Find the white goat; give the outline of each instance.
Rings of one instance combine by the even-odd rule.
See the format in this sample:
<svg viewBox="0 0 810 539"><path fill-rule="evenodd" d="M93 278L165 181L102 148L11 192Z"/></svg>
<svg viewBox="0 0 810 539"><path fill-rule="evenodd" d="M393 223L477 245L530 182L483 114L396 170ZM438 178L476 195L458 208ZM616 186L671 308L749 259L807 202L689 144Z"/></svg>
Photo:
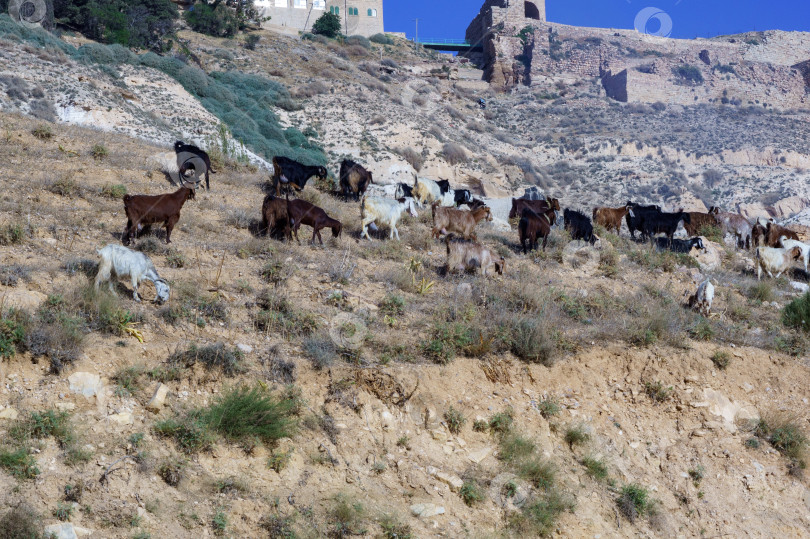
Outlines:
<svg viewBox="0 0 810 539"><path fill-rule="evenodd" d="M455 190L451 190L440 196L438 200L440 207L456 207Z"/></svg>
<svg viewBox="0 0 810 539"><path fill-rule="evenodd" d="M413 189L413 196L421 206L432 204L433 202L441 200L442 196L441 189L436 181L424 178L417 178L417 182Z"/></svg>
<svg viewBox="0 0 810 539"><path fill-rule="evenodd" d="M712 284L708 278L699 285L695 293L688 298L688 307L697 311L705 317L710 315L715 292L714 286Z"/></svg>
<svg viewBox="0 0 810 539"><path fill-rule="evenodd" d="M164 279L160 278L151 260L144 254L119 245L109 244L96 252L101 256L101 260L95 282L95 289L98 290L101 283L107 280L111 292L115 293L110 273L114 273L118 277L130 276L133 289L133 298L139 302L138 287L141 281L145 279L153 282L157 292L155 303L163 303L169 299L170 288Z"/></svg>
<svg viewBox="0 0 810 539"><path fill-rule="evenodd" d="M810 245L804 243L796 240L789 239L785 236L780 236L779 243L782 248L791 249L797 246L802 252L801 259L804 265L804 270L806 274L808 270L808 260L810 257Z"/></svg>
<svg viewBox="0 0 810 539"><path fill-rule="evenodd" d="M376 197L364 197L361 203L362 232L360 237L365 237L371 240L368 231L368 226L373 223L377 222L381 225L388 225L390 229L390 240L396 235L397 240L400 239L396 225L403 213L407 211L413 218L417 216L414 200L411 198L404 198L399 200Z"/></svg>
<svg viewBox="0 0 810 539"><path fill-rule="evenodd" d="M790 267L795 260L799 260L802 255L802 251L800 247L784 248L757 247L756 254L757 277L759 281L763 268L771 278L775 278L772 272L777 272L776 276L777 278Z"/></svg>

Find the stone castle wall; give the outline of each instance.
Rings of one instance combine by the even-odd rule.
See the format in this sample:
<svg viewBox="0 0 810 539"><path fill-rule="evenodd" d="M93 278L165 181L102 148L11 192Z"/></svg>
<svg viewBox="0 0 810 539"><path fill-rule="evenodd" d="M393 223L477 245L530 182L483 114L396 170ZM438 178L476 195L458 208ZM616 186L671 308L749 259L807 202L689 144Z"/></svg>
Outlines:
<svg viewBox="0 0 810 539"><path fill-rule="evenodd" d="M327 0L315 3L311 0L256 0L255 6L263 16L272 17L266 24L272 26L285 26L304 31L310 31L316 20L325 12L329 12L331 8L338 8L338 13L341 20L341 31L348 35L360 35L368 37L384 31L383 14L383 0L351 0L347 3L343 0ZM348 8L356 8L358 15L348 15Z"/></svg>

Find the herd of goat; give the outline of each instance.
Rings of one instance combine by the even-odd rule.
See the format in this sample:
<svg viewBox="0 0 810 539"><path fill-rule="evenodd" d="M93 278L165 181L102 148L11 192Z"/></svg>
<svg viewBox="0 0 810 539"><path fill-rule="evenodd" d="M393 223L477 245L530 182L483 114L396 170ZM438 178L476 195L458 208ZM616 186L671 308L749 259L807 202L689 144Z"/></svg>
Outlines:
<svg viewBox="0 0 810 539"><path fill-rule="evenodd" d="M763 270L771 277L780 275L798 260L803 261L806 273L810 246L800 241L797 233L770 220L751 223L741 215L724 212L713 206L708 212L664 212L658 205L642 205L631 202L620 208L595 207L591 217L571 209L562 210L558 199L548 197L544 199L513 198L509 218L518 220L519 241L524 254L537 247L541 238L543 251L561 210L564 227L574 239L594 244L600 239L594 232L594 223L618 234L624 220L633 240L640 232L641 240L655 242L658 248L683 253L705 248L701 235L710 226L735 237L738 248L749 249L754 246L758 280ZM479 222L494 220L490 208L467 189L453 190L448 182L417 178L414 185L398 184L393 198L365 195L373 175L359 164L347 159L341 163L339 178L339 193L347 200L351 198L360 203L361 237L371 240L368 229L377 230L377 225L389 227L389 239L399 239L397 224L404 214L417 215L417 208L431 206L434 238L445 237L448 272L480 270L483 275L504 274L505 258L479 242L474 230ZM273 158L273 187L276 193L265 196L262 207L262 230L269 236L297 240L300 225L312 227L312 243L317 238L322 246L321 229L330 228L334 237L341 236L343 225L324 210L303 199L289 199L289 191L301 191L313 176L325 181L328 173L324 166L309 166L281 156ZM171 233L187 200L192 199L204 173L207 187L210 161L205 151L178 141L175 146L182 185L176 192L160 195L126 195L123 199L127 222L121 241L125 246L155 223L166 228L166 242L171 244ZM131 277L136 301L139 282L144 279L153 281L158 291L156 302L168 300L168 286L145 255L120 246L109 245L99 251L102 261L95 285L109 280L111 273ZM714 291L710 281L704 281L690 300L690 305L701 311L709 311ZM684 240L673 237L681 222L689 239ZM181 163L180 155L194 157ZM281 198L283 188L288 194Z"/></svg>

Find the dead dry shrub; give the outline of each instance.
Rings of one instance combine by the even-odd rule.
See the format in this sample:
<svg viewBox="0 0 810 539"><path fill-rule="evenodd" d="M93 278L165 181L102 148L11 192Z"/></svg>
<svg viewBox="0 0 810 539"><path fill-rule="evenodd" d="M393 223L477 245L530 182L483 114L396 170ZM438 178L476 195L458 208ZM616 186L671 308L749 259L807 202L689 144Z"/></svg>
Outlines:
<svg viewBox="0 0 810 539"><path fill-rule="evenodd" d="M446 161L453 165L464 163L468 160L468 156L464 147L456 143L448 142L443 145L442 153Z"/></svg>
<svg viewBox="0 0 810 539"><path fill-rule="evenodd" d="M424 157L419 153L413 149L409 147L395 149L395 152L405 159L418 173L421 169L424 164Z"/></svg>

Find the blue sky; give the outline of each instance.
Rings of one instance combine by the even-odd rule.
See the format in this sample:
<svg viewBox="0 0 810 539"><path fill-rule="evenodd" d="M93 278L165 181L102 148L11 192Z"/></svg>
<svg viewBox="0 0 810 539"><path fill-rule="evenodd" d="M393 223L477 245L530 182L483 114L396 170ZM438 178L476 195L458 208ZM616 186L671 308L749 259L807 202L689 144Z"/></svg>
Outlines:
<svg viewBox="0 0 810 539"><path fill-rule="evenodd" d="M632 29L637 16L646 7L656 7L672 21L671 37L682 38L702 37L772 29L810 31L810 0L637 0L546 0L547 17L549 21L572 25ZM483 0L459 0L453 1L431 0L384 0L384 22L386 31L406 32L409 39L413 37L415 28L414 18L419 18L419 38L463 38L467 26L483 4ZM647 32L654 33L660 31L660 21L653 17L646 26Z"/></svg>

